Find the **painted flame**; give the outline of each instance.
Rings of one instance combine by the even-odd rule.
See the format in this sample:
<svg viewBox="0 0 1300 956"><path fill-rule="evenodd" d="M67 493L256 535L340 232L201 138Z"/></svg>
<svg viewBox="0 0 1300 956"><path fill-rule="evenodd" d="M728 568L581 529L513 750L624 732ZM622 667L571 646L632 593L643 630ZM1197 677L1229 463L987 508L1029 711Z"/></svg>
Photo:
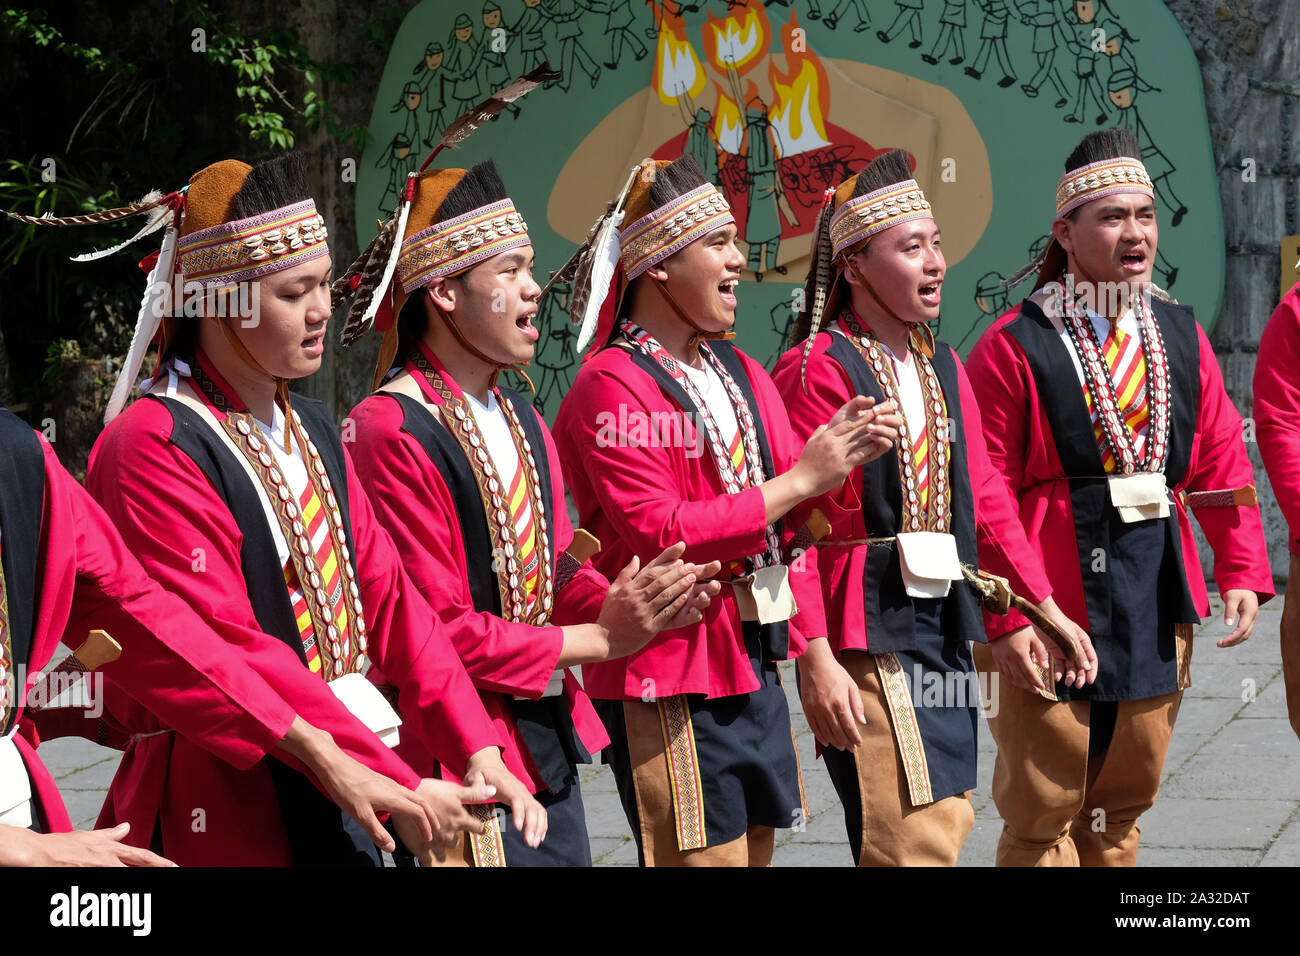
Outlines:
<svg viewBox="0 0 1300 956"><path fill-rule="evenodd" d="M826 132L825 117L829 111L829 83L825 68L818 56L809 49L794 50L793 31L798 28L796 15L792 12L790 20L781 30L788 70L784 73L777 69L775 62L769 62L769 78L775 93L775 101L768 115L776 132L777 152L782 157L792 156L831 145Z"/></svg>
<svg viewBox="0 0 1300 956"><path fill-rule="evenodd" d="M744 6L731 10L724 19L708 13L708 28L703 31L706 56L720 71L733 70L742 75L757 66L759 61L769 50L770 25L764 8L759 0L747 0Z"/></svg>
<svg viewBox="0 0 1300 956"><path fill-rule="evenodd" d="M675 106L681 96L696 97L703 91L707 83L707 77L693 48L685 36L684 29L678 22L670 25L666 16L659 33L654 72L653 85L664 105Z"/></svg>
<svg viewBox="0 0 1300 956"><path fill-rule="evenodd" d="M740 106L724 92L723 88L715 83L717 100L713 115L713 130L720 148L725 152L732 155L739 155L743 144L745 128ZM750 80L746 94L747 98L753 98L758 92L756 85Z"/></svg>

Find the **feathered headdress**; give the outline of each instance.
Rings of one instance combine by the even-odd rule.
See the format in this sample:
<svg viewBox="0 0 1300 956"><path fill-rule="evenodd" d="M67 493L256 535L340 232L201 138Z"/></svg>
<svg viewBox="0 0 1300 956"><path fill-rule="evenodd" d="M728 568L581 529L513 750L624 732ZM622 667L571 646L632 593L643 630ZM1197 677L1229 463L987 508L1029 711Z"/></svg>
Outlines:
<svg viewBox="0 0 1300 956"><path fill-rule="evenodd" d="M458 217L456 223L440 223L437 213L444 199L466 174L465 170L428 169L441 150L459 146L477 129L512 103L541 85L562 77L546 63L488 97L452 123L417 172L408 175L398 208L363 251L331 286L335 302L352 298L341 335L342 345L349 346L373 329L385 333L376 374L376 386L397 352L396 318L411 291L439 276L462 271L483 259L527 242L526 225L512 205L473 211L482 215Z"/></svg>
<svg viewBox="0 0 1300 956"><path fill-rule="evenodd" d="M792 328L789 346L794 348L802 341L801 380L806 388L807 363L815 340L827 315L838 316L845 300L843 273L848 257L862 249L878 233L916 219L933 218L930 204L913 176L905 150L894 149L877 156L865 169L835 187L827 189L817 222L809 271L805 284L804 305ZM932 341L922 343L922 348L933 352Z"/></svg>
<svg viewBox="0 0 1300 956"><path fill-rule="evenodd" d="M141 199L121 207L74 216L56 217L49 213L37 217L9 212L5 213L11 220L38 227L59 227L97 225L115 222L139 216L149 216L146 224L130 238L109 248L72 257L73 261L92 261L108 256L165 227L166 231L160 250L142 261L140 266L148 272L148 280L128 352L110 397L104 419L105 425L120 412L127 402L131 386L139 372L150 344L159 333L165 308L162 300L170 295L170 278L175 261L177 235L185 204L185 188L166 195L155 189Z"/></svg>
<svg viewBox="0 0 1300 956"><path fill-rule="evenodd" d="M632 169L622 189L594 224L585 241L548 285L573 277L573 290L569 302L571 320L579 326L577 349L587 361L608 340L629 284L649 269L691 243L734 220L727 201L713 184L707 181L695 160L688 155L673 161L647 161ZM681 318L694 329L694 320L682 311L662 283L655 283ZM730 338L733 333L701 333L697 328L697 338L714 337ZM621 225L627 218L634 219L628 226Z"/></svg>
<svg viewBox="0 0 1300 956"><path fill-rule="evenodd" d="M104 419L106 425L123 410L152 343L159 343L159 363L166 357L169 342L174 341L177 294L191 284L211 290L253 280L328 254L325 225L307 194L304 160L290 155L256 167L238 161L225 159L195 174L184 188L167 194L151 193L142 200L117 209L69 217L7 215L18 221L39 226L80 226L107 223L147 214L150 220L133 237L110 248L75 257L76 262L102 258L163 227L167 229L160 249L140 262L149 275L129 349L109 399ZM287 386L280 381L281 390L287 395Z"/></svg>

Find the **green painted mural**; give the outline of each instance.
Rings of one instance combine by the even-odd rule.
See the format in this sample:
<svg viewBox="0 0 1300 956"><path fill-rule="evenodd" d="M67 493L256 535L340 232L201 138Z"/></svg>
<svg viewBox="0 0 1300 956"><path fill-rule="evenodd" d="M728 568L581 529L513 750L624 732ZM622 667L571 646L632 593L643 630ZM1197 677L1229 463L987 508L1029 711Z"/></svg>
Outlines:
<svg viewBox="0 0 1300 956"><path fill-rule="evenodd" d="M985 327L1029 288L1006 290L1001 283L1045 244L1064 158L1084 133L1109 125L1134 130L1156 189L1161 236L1154 281L1196 307L1201 324L1212 329L1221 301L1224 273L1223 227L1198 63L1178 24L1160 0L651 0L428 0L409 12L392 45L371 117L372 142L362 159L357 194L361 245L373 238L367 225L390 214L406 174L420 164L447 125L471 106L544 60L563 72L563 80L534 92L438 161L463 167L488 158L495 160L535 239L539 282L565 261L637 160L693 152L732 202L750 267L739 293L738 344L770 366L780 353L806 267L810 234L824 191L888 148L906 148L943 229L948 270L938 334L965 354ZM542 305L540 348L533 367L538 403L550 416L571 380L576 356L561 286Z"/></svg>

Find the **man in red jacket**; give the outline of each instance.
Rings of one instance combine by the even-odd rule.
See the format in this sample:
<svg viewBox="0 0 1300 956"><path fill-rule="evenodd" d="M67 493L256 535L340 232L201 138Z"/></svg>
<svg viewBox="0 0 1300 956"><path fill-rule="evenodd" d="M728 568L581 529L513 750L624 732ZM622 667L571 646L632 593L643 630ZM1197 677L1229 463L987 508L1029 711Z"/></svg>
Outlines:
<svg viewBox="0 0 1300 956"><path fill-rule="evenodd" d="M358 282L357 299L342 339L349 343L366 332L371 303L390 302L396 319L385 328L374 392L353 410L345 427L359 475L380 520L400 546L408 573L439 614L495 725L507 741L503 759L547 810L547 840L532 849L484 807L485 830L451 858L477 866L591 865L591 856L577 768L605 747L609 738L570 666L614 659L638 649L661 629L695 623L720 585L701 583L720 568L681 563L682 543L672 546L638 573L639 558L621 570L613 586L582 557L574 557L560 464L545 422L523 395L496 383L502 370L531 361L538 333L532 324L540 289L532 277L533 250L526 223L510 199L492 162L468 169L428 169L414 179L404 233L381 253L398 261L388 286ZM412 740L398 751L414 766L432 772L432 759ZM457 243L468 230L485 241Z"/></svg>
<svg viewBox="0 0 1300 956"><path fill-rule="evenodd" d="M66 634L67 643L79 645L90 627L104 629L123 645L122 658L104 668L116 684L198 747L233 766L246 769L268 756L302 768L382 847L394 849L374 813L389 809L416 846L429 840L435 827L469 826L469 818L437 817L440 809L426 794L415 794L348 757L331 736L307 723L181 600L151 582L102 511L62 467L45 439L4 409L0 414L0 865L164 865L168 861L150 851L121 842L129 834L128 822L100 831L74 831L54 783L35 750L40 734L50 735L52 710L27 711L29 691ZM484 794L465 790L463 799L484 799Z"/></svg>
<svg viewBox="0 0 1300 956"><path fill-rule="evenodd" d="M369 729L352 739L369 764L412 787L421 779L389 749L396 733L416 736L461 778L488 783L521 814L536 802L500 759L501 736L493 727L435 614L406 575L390 537L380 528L325 406L288 392L288 382L314 372L324 352L331 264L322 219L309 195L303 156L292 154L252 167L230 159L192 176L154 272L165 290L176 273L187 288L203 289L199 320L183 320L162 303L148 302L135 343L153 339L151 320L162 314L160 364L144 398L119 415L125 394L110 401L108 426L92 452L87 484L153 578L185 598L304 717L332 731L345 714ZM100 822L132 821L134 839L158 838L164 852L179 862L260 864L379 864L373 841L324 803L302 774L272 759L242 771L197 750L146 709L110 695L108 712L133 734ZM121 378L130 387L144 350L133 348ZM394 690L401 716L376 687L379 671ZM534 846L544 835L544 816L525 835ZM239 291L254 308L241 317Z"/></svg>
<svg viewBox="0 0 1300 956"><path fill-rule="evenodd" d="M1039 550L1061 610L1089 630L1101 669L1094 683L1079 688L1039 681L1029 659L1030 631L1021 614L987 620L990 645L975 649L979 668L1000 673L998 712L989 721L998 746L993 793L1004 822L997 862L1006 865L1132 865L1137 861L1138 816L1153 804L1183 690L1190 685L1191 631L1210 609L1187 509L1193 507L1215 554L1214 569L1230 630L1219 646L1231 646L1249 638L1261 603L1273 593L1251 468L1242 440L1241 419L1228 398L1211 346L1189 309L1165 298L1150 285L1158 238L1154 190L1131 132L1116 128L1088 135L1070 155L1056 193L1056 216L1033 294L983 334L967 363L993 463L1016 494L1029 543Z"/></svg>

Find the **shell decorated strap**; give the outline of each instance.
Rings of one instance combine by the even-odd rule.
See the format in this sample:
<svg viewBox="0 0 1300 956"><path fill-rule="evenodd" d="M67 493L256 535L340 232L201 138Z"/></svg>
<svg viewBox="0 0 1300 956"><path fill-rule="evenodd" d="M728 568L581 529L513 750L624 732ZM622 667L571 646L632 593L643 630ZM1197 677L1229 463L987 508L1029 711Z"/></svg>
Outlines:
<svg viewBox="0 0 1300 956"><path fill-rule="evenodd" d="M849 337L870 368L888 401L892 401L899 410L901 422L896 456L900 475L903 511L901 532L927 531L944 532L949 531L951 516L951 488L949 482L949 423L945 396L929 359L909 336L909 344L924 390L925 427L928 437L926 456L928 492L923 495L914 454L913 436L908 427L893 370L893 363L882 351L877 340L858 320L850 308L841 314L842 323L853 333Z"/></svg>
<svg viewBox="0 0 1300 956"><path fill-rule="evenodd" d="M219 424L255 472L280 526L309 613L318 652L324 657L322 675L327 681L349 672L366 673L366 628L360 597L338 503L319 452L301 424L297 411L290 410L285 428L291 429L306 459L306 471L314 492L323 504L333 558L343 572L344 600L349 601L350 626L336 623L324 577L325 571L313 551L305 518L286 479L272 455L270 441L262 432L250 411L232 398L205 372L200 361L191 362L192 380L207 403L221 414Z"/></svg>
<svg viewBox="0 0 1300 956"><path fill-rule="evenodd" d="M525 568L521 566L520 542L507 497L508 489L496 469L465 397L445 373L420 348L407 363L406 370L422 378L443 400L442 415L444 424L460 446L471 467L483 504L494 554L502 557L494 562L501 604L501 616L511 622L542 626L550 621L555 592L548 522L534 452L512 402L495 387L493 393L506 418L511 436L524 471L526 498L531 504L537 539L538 580L533 591L527 589Z"/></svg>

